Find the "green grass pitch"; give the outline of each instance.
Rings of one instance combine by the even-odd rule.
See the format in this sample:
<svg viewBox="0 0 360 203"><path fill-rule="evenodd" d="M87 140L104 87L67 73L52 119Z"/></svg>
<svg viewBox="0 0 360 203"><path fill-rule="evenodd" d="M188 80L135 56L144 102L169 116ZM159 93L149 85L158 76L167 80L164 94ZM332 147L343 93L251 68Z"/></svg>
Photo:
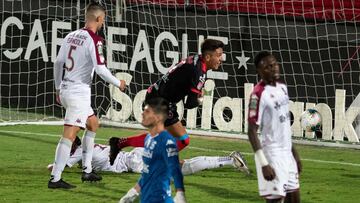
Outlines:
<svg viewBox="0 0 360 203"><path fill-rule="evenodd" d="M80 179L81 170L75 167L71 169L65 169L63 176L64 180L76 185L74 190L53 190L46 188L50 173L45 167L53 161L55 149L63 127L58 126L18 125L12 126L0 127L0 202L117 202L137 181L139 174L125 173L121 174L107 173L102 172L103 180L99 183L82 183ZM188 158L203 155L226 155L234 150L243 152L253 173L248 176L230 167L226 167L202 172L185 177L186 195L189 203L210 203L214 202L245 203L264 202L258 195L256 176L253 155L249 142L231 139L209 138L192 136L190 146L180 153L180 158ZM327 202L342 203L347 202L351 203L360 201L360 150L319 147L296 145L303 162L303 172L300 177L301 191L301 202L308 203ZM114 128L107 128L103 127L97 133L96 142L106 144L109 137L114 136L125 136L132 135L139 131Z"/></svg>

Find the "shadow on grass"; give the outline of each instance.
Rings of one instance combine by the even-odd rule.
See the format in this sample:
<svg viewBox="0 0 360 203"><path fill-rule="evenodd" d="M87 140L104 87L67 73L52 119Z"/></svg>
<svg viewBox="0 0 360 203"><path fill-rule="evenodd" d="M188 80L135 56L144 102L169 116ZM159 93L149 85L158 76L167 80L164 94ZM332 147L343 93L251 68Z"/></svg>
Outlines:
<svg viewBox="0 0 360 203"><path fill-rule="evenodd" d="M12 133L0 132L0 137L8 137L17 138L25 140L28 140L36 142L40 142L46 144L56 145L59 142L57 141L51 141L43 139L40 138L42 137L32 135L30 134L26 135L26 134L19 135L21 134Z"/></svg>
<svg viewBox="0 0 360 203"><path fill-rule="evenodd" d="M218 198L229 199L231 196L231 199L240 200L245 200L257 202L261 201L261 199L258 194L259 193L247 190L239 190L233 191L235 190L229 190L225 188L220 187L216 187L208 185L196 183L191 183L187 182L186 185L192 186L204 191L210 196L215 196Z"/></svg>

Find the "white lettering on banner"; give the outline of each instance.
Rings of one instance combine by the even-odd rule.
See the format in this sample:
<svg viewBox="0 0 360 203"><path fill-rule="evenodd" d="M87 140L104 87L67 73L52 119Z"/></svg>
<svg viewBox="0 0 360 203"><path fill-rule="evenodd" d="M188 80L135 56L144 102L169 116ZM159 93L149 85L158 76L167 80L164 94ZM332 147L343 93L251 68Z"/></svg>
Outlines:
<svg viewBox="0 0 360 203"><path fill-rule="evenodd" d="M138 36L134 49L132 58L130 66L130 70L135 71L136 64L144 58L146 59L147 65L147 66L149 73L154 73L154 70L150 53L150 48L148 43L146 34L144 30L140 30ZM142 52L141 49L141 48L143 48Z"/></svg>
<svg viewBox="0 0 360 203"><path fill-rule="evenodd" d="M155 64L158 70L163 74L167 73L169 67L165 67L161 64L160 57L160 48L161 42L165 40L166 39L170 40L173 46L178 46L178 43L175 37L172 33L168 32L163 32L159 34L155 41L154 50L155 53L154 54ZM173 59L172 64L170 67L175 66L179 61L179 53L175 51L166 51L166 57L171 58Z"/></svg>
<svg viewBox="0 0 360 203"><path fill-rule="evenodd" d="M31 34L30 35L28 45L26 50L24 59L29 60L32 51L40 47L41 53L42 51L43 60L44 62L48 62L48 55L45 43L41 22L38 18L34 22ZM36 41L35 39L37 35L38 39Z"/></svg>
<svg viewBox="0 0 360 203"><path fill-rule="evenodd" d="M244 117L242 113L243 112L248 112L248 105L245 106L243 111L243 102L241 98L220 97L213 106L213 95L215 84L213 80L207 80L204 87L205 91L204 99L201 116L201 129L211 129L211 115L213 115L216 127L221 130L238 132L243 131L244 123L247 123L247 113ZM128 119L132 112L136 113L135 119L140 123L142 103L144 101L146 90L141 90L135 97L133 105L131 105L132 102L129 96L121 92L116 88L110 88L110 95L123 106L127 106L127 108L122 108L119 112L111 107L106 114L107 118L116 121L124 121ZM351 133L355 131L351 124L352 124L357 115L360 111L360 107L351 107L345 112L345 101L337 101L345 97L345 90L338 90L336 93L336 109L340 108L339 104L342 104L343 114L341 115L335 115L337 125L334 129L334 140L342 140L345 135L351 142L359 142L357 135ZM322 125L323 139L332 140L332 113L330 107L326 104L320 103L314 106L308 105L319 111L322 116ZM300 117L304 110L304 103L289 101L289 108L294 118L294 122L292 126L293 136L299 137L303 137L304 131L300 126ZM197 108L187 110L187 128L196 128L196 115ZM233 115L231 121L226 121L223 116L223 112L225 108L229 108ZM116 76L120 79L125 79L127 84L131 82L131 77L128 73L117 73ZM245 95L253 90L253 84L245 83L244 86ZM178 108L178 112L181 118L184 113L183 104L181 100L177 105L183 108ZM245 100L249 100L250 93L249 95L245 97ZM129 75L128 78L124 75ZM137 109L131 109L132 107ZM245 118L243 123L243 117Z"/></svg>
<svg viewBox="0 0 360 203"><path fill-rule="evenodd" d="M59 38L57 37L57 33L59 29L66 30L71 30L71 23L69 22L63 22L53 21L52 24L52 35L51 52L51 62L55 62L57 54L57 47L61 45L63 40L63 38Z"/></svg>
<svg viewBox="0 0 360 203"><path fill-rule="evenodd" d="M244 99L244 107L242 106L243 102L241 98L219 98L213 106L213 92L215 85L213 81L207 80L204 87L207 93L205 94L202 108L201 123L201 129L211 129L211 116L216 117L215 125L218 129L238 131L247 131L247 120L249 95L253 88L253 84L244 83L245 94ZM360 105L352 105L345 111L345 90L337 90L335 97L335 125L334 130L332 125L333 117L330 107L326 104L322 103L318 104L307 104L306 108L314 108L319 111L322 116L322 125L323 139L328 140L337 140L341 141L345 137L352 142L359 142L359 137L356 133L352 124L360 112ZM126 63L113 61L113 51L126 52L127 44L113 43L113 35L129 36L127 28L108 27L108 43L107 50L109 54L107 56L109 66L113 69L130 70L135 71L137 63L141 61L145 58L149 74L154 72L153 62L150 53L150 48L145 30L139 31L129 69ZM140 121L145 91L140 91L135 97L133 102L127 94L119 91L116 87L110 85L110 91L111 97L122 105L122 109L119 112L112 107L107 111L107 116L115 121L126 121L133 112L136 119ZM29 35L29 39L25 54L24 59L28 60L34 50L40 48L41 55L44 62L48 62L49 58L43 30L40 19L35 19ZM174 47L179 46L177 39L171 32L162 32L156 37L154 48L154 62L158 70L162 73L166 72L169 68L164 67L160 60L160 51L161 43L165 40L169 40ZM57 54L57 47L62 43L62 38L58 38L57 33L59 29L71 31L71 22L52 21L51 38L51 61L54 62ZM294 117L294 123L292 126L293 136L303 137L304 133L300 126L299 119L303 111L305 106L303 102L294 102L290 101L289 107ZM11 16L5 19L1 26L0 41L2 46L7 43L6 33L9 27L13 25L17 27L14 32L18 30L21 36L26 35L20 30L24 30L23 24L19 18ZM182 58L186 58L188 51L188 35L183 32L182 37L181 51L166 50L166 57L171 58L173 64L177 62L181 53ZM4 56L12 60L20 57L23 52L23 48L19 47L12 47L3 52ZM196 128L196 122L197 108L187 110L187 127L192 128ZM216 79L228 79L227 72L208 72L210 77ZM233 116L231 120L227 121L222 117L222 113L226 107L230 108ZM117 73L117 77L125 80L129 86L132 78L131 74ZM207 36L207 38L222 40L226 46L228 43L228 38L219 36ZM180 119L184 113L183 102L177 103ZM198 49L199 53L201 43L205 38L201 34L198 37ZM244 109L245 114L239 114ZM222 60L226 60L225 53ZM306 136L313 136L311 133Z"/></svg>
<svg viewBox="0 0 360 203"><path fill-rule="evenodd" d="M8 17L3 23L1 29L1 46L3 46L6 42L6 31L9 25L13 24L17 26L20 30L23 30L24 28L22 22L16 17ZM8 50L7 50L3 52L6 57L10 59L14 59L18 58L21 54L23 50L23 48L17 48L16 51L12 52Z"/></svg>
<svg viewBox="0 0 360 203"><path fill-rule="evenodd" d="M113 35L129 36L128 35L128 30L127 28L113 27L109 26L108 29L107 34L108 32L107 45L107 64L109 68L114 69L127 70L128 68L127 63L119 62L114 61L113 52L114 51L122 52L126 52L126 45L121 43L114 43L113 40Z"/></svg>

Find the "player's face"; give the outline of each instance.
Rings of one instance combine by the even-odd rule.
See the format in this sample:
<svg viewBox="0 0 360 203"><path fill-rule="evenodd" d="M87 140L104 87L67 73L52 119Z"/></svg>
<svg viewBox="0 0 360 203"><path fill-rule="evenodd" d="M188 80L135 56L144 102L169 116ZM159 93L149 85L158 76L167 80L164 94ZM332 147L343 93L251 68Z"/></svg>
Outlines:
<svg viewBox="0 0 360 203"><path fill-rule="evenodd" d="M142 125L145 127L150 128L156 125L156 123L160 121L159 115L158 115L154 112L152 108L147 105L146 105L142 114Z"/></svg>
<svg viewBox="0 0 360 203"><path fill-rule="evenodd" d="M258 70L261 77L263 81L269 84L275 84L276 80L278 80L280 77L280 68L278 63L275 57L271 55L262 59L259 64Z"/></svg>
<svg viewBox="0 0 360 203"><path fill-rule="evenodd" d="M221 48L219 48L214 51L215 52L210 52L210 53L205 55L205 62L208 70L217 70L221 64L222 62L223 49Z"/></svg>
<svg viewBox="0 0 360 203"><path fill-rule="evenodd" d="M101 13L97 19L97 31L101 30L101 29L103 26L105 22L105 13Z"/></svg>

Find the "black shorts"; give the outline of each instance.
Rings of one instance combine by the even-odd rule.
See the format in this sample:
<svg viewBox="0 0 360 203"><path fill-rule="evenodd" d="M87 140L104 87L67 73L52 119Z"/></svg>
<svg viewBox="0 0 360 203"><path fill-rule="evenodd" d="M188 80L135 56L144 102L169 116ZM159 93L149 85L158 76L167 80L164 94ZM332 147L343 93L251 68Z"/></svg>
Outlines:
<svg viewBox="0 0 360 203"><path fill-rule="evenodd" d="M165 121L164 123L165 127L171 126L179 121L179 116L177 112L177 108L176 104L169 102L169 108L168 117ZM157 97L162 97L153 93L155 92L149 93L147 91L145 98L145 103L150 99Z"/></svg>

